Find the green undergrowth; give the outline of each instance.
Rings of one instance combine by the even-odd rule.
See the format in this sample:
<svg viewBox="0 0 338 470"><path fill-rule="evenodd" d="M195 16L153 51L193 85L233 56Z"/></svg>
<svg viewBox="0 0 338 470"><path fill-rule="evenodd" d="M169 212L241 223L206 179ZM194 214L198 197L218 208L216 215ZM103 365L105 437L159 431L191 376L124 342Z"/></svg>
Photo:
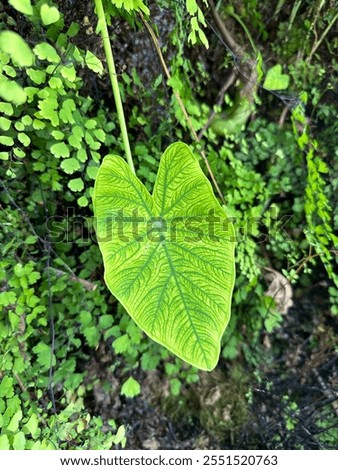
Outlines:
<svg viewBox="0 0 338 470"><path fill-rule="evenodd" d="M209 385L196 369L187 365L144 335L104 285L102 259L94 236L91 197L99 165L106 153L123 154L116 114L109 94L104 56L99 41L92 52L83 43L82 19L67 20L63 6L44 1L12 1L0 10L0 48L0 205L0 412L0 449L104 449L125 447L131 423L120 422L118 417L89 411L87 401L97 380L86 366L102 343L108 344L114 360L101 366L119 377L118 394L131 405L142 393L141 375L155 370L167 378L171 401L181 400L188 387L202 386L199 421L210 436L230 435L242 426L248 416L250 388L257 379L247 375L282 354L276 343L266 353L266 341L281 333L286 322L281 302L267 294L268 285L264 278L264 267L270 267L289 280L295 290L310 289L318 280L326 287L332 324L337 316L337 289L335 273L337 214L337 137L336 105L337 85L332 78L338 66L334 57L338 44L329 31L317 45L335 15L325 1L321 15L317 1L298 11L293 7L276 12L265 11L256 0L232 2L234 10L248 28L262 55L257 58L241 25L221 7L217 10L248 54L238 61L208 27L211 18L205 3L160 1L157 7L174 17L174 26L162 51L170 67L171 79L167 82L160 66L151 83L143 83L139 69L118 70L136 173L150 192L154 184L162 151L170 143L180 139L192 145L205 174L209 175L201 154L203 148L225 201L219 200L233 219L237 236L236 259L237 273L231 320L223 337L219 369L235 365L225 394L223 374L218 375L212 386L214 393L205 393ZM151 2L112 2L107 5L113 30L119 20L136 33L144 27L137 10L141 10L161 37L161 27L153 23ZM244 117L224 126L222 120L237 116L247 75L246 58L257 59L257 84ZM173 92L179 92L196 132L204 132L198 144L191 139L190 128ZM217 105L218 91L235 66L242 71ZM325 447L333 446L334 428L319 437ZM222 133L212 124L205 126L212 111L217 115ZM214 411L209 411L220 390L223 394ZM317 416L318 427L333 420ZM266 14L273 15L272 28L265 22ZM313 21L317 34L313 36L307 16ZM287 428L293 425L290 412L291 419L282 425ZM294 407L292 400L285 399L286 406ZM297 61L299 43L303 48ZM289 108L281 121L284 106Z"/></svg>

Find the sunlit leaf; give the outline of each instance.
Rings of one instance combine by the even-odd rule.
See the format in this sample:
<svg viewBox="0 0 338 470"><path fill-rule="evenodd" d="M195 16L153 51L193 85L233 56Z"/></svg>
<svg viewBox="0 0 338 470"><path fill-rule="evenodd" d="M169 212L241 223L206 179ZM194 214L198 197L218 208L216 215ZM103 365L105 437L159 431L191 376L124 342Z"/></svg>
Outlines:
<svg viewBox="0 0 338 470"><path fill-rule="evenodd" d="M3 131L8 131L11 125L11 121L8 119L4 117L0 117L0 129L5 130Z"/></svg>
<svg viewBox="0 0 338 470"><path fill-rule="evenodd" d="M21 13L28 15L32 15L33 13L33 9L30 0L9 0L9 4L14 8Z"/></svg>
<svg viewBox="0 0 338 470"><path fill-rule="evenodd" d="M22 146L28 147L30 145L31 141L30 137L25 133L21 132L20 131L17 135L18 140L24 145Z"/></svg>
<svg viewBox="0 0 338 470"><path fill-rule="evenodd" d="M133 174L124 160L116 156L107 156L102 163L96 180L93 198L97 235L105 266L105 281L112 293L121 303L140 327L153 339L163 345L190 364L205 370L212 370L217 363L220 350L220 341L230 317L231 298L235 275L234 260L234 232L233 227L214 195L210 184L188 146L180 142L170 146L162 157L152 196L145 187Z"/></svg>
<svg viewBox="0 0 338 470"><path fill-rule="evenodd" d="M132 398L140 394L141 389L140 385L133 377L129 377L125 383L122 386L121 390L121 394L126 396L128 398Z"/></svg>
<svg viewBox="0 0 338 470"><path fill-rule="evenodd" d="M58 158L62 157L64 158L68 158L70 154L69 150L67 146L64 142L58 142L60 143L53 144L50 149L54 156Z"/></svg>
<svg viewBox="0 0 338 470"><path fill-rule="evenodd" d="M12 417L7 427L7 431L12 432L14 432L13 433L17 431L19 427L19 423L21 420L23 415L21 409L15 412L15 413Z"/></svg>
<svg viewBox="0 0 338 470"><path fill-rule="evenodd" d="M9 450L10 448L10 444L7 435L3 434L4 435L0 435L0 450Z"/></svg>
<svg viewBox="0 0 338 470"><path fill-rule="evenodd" d="M59 63L60 61L61 60L54 47L49 44L45 42L43 42L34 47L34 52L37 57L41 60L47 60L48 62L55 63Z"/></svg>
<svg viewBox="0 0 338 470"><path fill-rule="evenodd" d="M29 46L20 35L12 31L7 30L0 32L0 49L5 52L9 54L13 62L20 67L28 67L34 65L34 55Z"/></svg>
<svg viewBox="0 0 338 470"><path fill-rule="evenodd" d="M73 65L67 65L69 66L64 66L60 68L61 74L64 78L69 80L70 82L74 82L76 78L76 71Z"/></svg>
<svg viewBox="0 0 338 470"><path fill-rule="evenodd" d="M66 173L71 174L72 174L80 169L80 163L76 158L72 157L73 158L67 158L61 162L61 167Z"/></svg>
<svg viewBox="0 0 338 470"><path fill-rule="evenodd" d="M14 141L12 137L8 136L5 136L1 135L0 138L0 144L3 145L8 146L12 146L14 145Z"/></svg>
<svg viewBox="0 0 338 470"><path fill-rule="evenodd" d="M81 178L77 178L69 181L68 186L73 192L78 192L83 190L84 188L84 184L82 179Z"/></svg>
<svg viewBox="0 0 338 470"><path fill-rule="evenodd" d="M83 196L81 196L77 201L78 205L81 207L85 207L88 205L88 201L89 202L87 197Z"/></svg>
<svg viewBox="0 0 338 470"><path fill-rule="evenodd" d="M276 66L271 67L268 71L264 82L263 87L268 90L284 90L288 88L289 84L289 76L285 74L282 73L282 66L279 64L274 65Z"/></svg>
<svg viewBox="0 0 338 470"><path fill-rule="evenodd" d="M149 8L144 4L142 0L111 0L114 5L118 8L123 8L129 12L134 11L142 10L146 15L149 15Z"/></svg>
<svg viewBox="0 0 338 470"><path fill-rule="evenodd" d="M96 57L93 53L88 50L87 50L85 58L85 62L88 68L95 72L99 74L102 74L103 70L103 66L101 60Z"/></svg>
<svg viewBox="0 0 338 470"><path fill-rule="evenodd" d="M60 17L60 14L58 10L55 6L51 6L51 7L47 4L43 4L40 9L40 14L42 22L45 26L47 26L54 23L58 21Z"/></svg>
<svg viewBox="0 0 338 470"><path fill-rule="evenodd" d="M42 70L27 69L26 74L27 72L27 74L35 84L40 85L45 82L46 76L46 72Z"/></svg>
<svg viewBox="0 0 338 470"><path fill-rule="evenodd" d="M36 414L34 412L30 417L28 421L25 425L25 430L26 434L28 431L34 438L38 433L39 435L38 423L38 419Z"/></svg>
<svg viewBox="0 0 338 470"><path fill-rule="evenodd" d="M16 450L23 450L25 449L26 439L24 433L21 431L14 435L13 444L13 449Z"/></svg>

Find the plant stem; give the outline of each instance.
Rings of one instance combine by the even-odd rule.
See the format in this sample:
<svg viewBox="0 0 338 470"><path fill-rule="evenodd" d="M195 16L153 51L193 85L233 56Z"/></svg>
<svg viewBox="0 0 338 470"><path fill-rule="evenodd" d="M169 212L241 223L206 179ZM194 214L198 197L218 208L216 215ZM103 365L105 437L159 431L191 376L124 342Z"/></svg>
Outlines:
<svg viewBox="0 0 338 470"><path fill-rule="evenodd" d="M129 165L133 173L135 174L135 170L132 158L126 123L123 108L118 82L114 60L111 44L110 43L109 34L106 21L105 14L103 7L102 0L94 0L96 11L98 18L98 29L102 37L105 54L114 97L123 142L126 156Z"/></svg>
<svg viewBox="0 0 338 470"><path fill-rule="evenodd" d="M254 52L256 53L258 52L254 42L250 33L248 29L245 24L237 14L229 10L229 11L226 12L235 19L240 25L243 29L249 41Z"/></svg>
<svg viewBox="0 0 338 470"><path fill-rule="evenodd" d="M151 37L167 79L170 80L171 76L168 68L165 61L158 41L154 31L148 22L143 17L142 13L140 13L141 18L149 33ZM173 92L178 103L186 120L188 126L192 134L195 141L199 142L200 140L194 128L188 113L183 102L179 93L173 88ZM213 183L223 203L225 204L225 200L210 166L209 162L203 149L201 155L205 163Z"/></svg>
<svg viewBox="0 0 338 470"><path fill-rule="evenodd" d="M212 15L218 28L220 33L226 44L226 47L234 59L238 58L242 58L244 54L242 47L238 44L237 44L235 40L231 34L226 27L223 21L216 8L213 0L208 0L209 7Z"/></svg>
<svg viewBox="0 0 338 470"><path fill-rule="evenodd" d="M333 19L332 19L323 33L320 39L314 44L309 56L307 60L307 63L310 63L311 60L313 55L316 51L334 24L338 17L338 12L337 12Z"/></svg>

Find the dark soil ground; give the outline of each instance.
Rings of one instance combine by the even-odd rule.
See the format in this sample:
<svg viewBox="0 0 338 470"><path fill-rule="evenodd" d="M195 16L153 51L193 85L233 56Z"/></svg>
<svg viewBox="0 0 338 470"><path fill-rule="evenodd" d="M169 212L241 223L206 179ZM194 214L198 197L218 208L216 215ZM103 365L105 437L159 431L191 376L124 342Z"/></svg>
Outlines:
<svg viewBox="0 0 338 470"><path fill-rule="evenodd" d="M271 336L261 338L265 347L259 370L244 368L240 363L231 365L222 360L219 368L210 373L202 373L199 383L184 387L179 397L170 397L168 377L159 370L146 373L140 370L133 373L142 384L142 393L138 398L126 399L119 395L119 376L107 375L107 369L114 359L111 347L102 345L86 366L88 381L96 382L91 396L86 403L89 409L105 421L113 418L127 427L127 448L134 449L308 449L337 449L338 421L338 356L334 349L338 336L338 322L333 320L323 299L324 286L319 284L302 292L286 316L282 327ZM108 381L111 385L108 393L102 385Z"/></svg>

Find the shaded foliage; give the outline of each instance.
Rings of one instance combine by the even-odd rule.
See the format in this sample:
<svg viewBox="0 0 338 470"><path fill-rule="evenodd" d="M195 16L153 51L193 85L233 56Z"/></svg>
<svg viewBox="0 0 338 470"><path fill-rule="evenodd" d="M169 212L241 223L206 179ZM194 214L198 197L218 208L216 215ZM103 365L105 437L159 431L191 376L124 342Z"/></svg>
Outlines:
<svg viewBox="0 0 338 470"><path fill-rule="evenodd" d="M93 231L91 197L98 166L106 153L123 154L101 42L95 32L96 22L92 2L58 1L59 16L42 7L47 1L33 2L33 13L18 11L8 3L0 5L1 32L15 32L10 47L0 42L0 160L1 191L0 232L1 251L0 272L0 448L30 449L49 448L109 448L126 445L130 448L278 448L335 449L337 441L336 401L337 287L334 283L337 217L337 122L336 41L332 26L336 13L331 2L264 2L245 0L221 4L216 10L200 1L198 14L193 1L144 2L150 10L149 22L155 32L172 77L168 81L140 15L105 3L111 17L110 31L117 58L117 67L137 173L149 191L153 187L162 150L175 139L193 143L197 156L204 150L230 215L234 217L238 237L236 282L231 321L222 340L221 359L214 375L200 374L145 337L104 286L102 261ZM292 282L295 306L284 316L277 301L268 295L262 269L268 265ZM179 94L191 121L189 125L175 94ZM21 55L22 39L32 54ZM204 33L210 46L207 51L201 43ZM194 142L191 127L200 139Z"/></svg>

